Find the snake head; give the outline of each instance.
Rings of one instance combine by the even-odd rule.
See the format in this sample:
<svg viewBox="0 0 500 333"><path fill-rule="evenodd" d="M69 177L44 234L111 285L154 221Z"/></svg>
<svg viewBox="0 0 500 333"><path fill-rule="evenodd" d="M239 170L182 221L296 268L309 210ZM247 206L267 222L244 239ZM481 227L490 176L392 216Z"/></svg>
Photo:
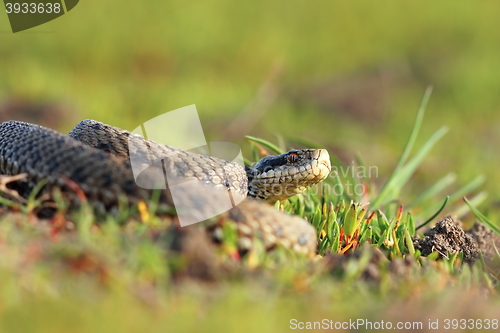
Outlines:
<svg viewBox="0 0 500 333"><path fill-rule="evenodd" d="M284 200L303 191L325 179L329 174L331 170L330 158L326 149L301 149L299 150L292 150L284 154L268 156L263 158L252 167L246 169L249 181L249 185L248 195L252 197L273 203L279 200Z"/></svg>

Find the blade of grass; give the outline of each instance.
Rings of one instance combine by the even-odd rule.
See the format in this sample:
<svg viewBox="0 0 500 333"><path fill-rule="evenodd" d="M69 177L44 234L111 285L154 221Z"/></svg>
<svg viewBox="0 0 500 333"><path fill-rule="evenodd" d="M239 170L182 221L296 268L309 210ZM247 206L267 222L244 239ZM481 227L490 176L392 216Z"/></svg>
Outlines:
<svg viewBox="0 0 500 333"><path fill-rule="evenodd" d="M482 191L470 199L469 202L475 206L477 206L483 202L485 201L485 200L488 196L486 191ZM466 213L470 212L470 209L467 204L464 203L458 208L454 211L454 216L455 214L458 218L462 218Z"/></svg>
<svg viewBox="0 0 500 333"><path fill-rule="evenodd" d="M406 227L404 230L404 234L407 248L410 254L410 255L414 256L415 254L415 249L413 243L413 241L411 237L410 232Z"/></svg>
<svg viewBox="0 0 500 333"><path fill-rule="evenodd" d="M393 188L396 189L396 195L394 196L399 196L399 192L403 186L404 186L414 173L421 164L423 160L438 141L448 132L448 128L444 126L434 133L424 145L406 165L398 171L396 175L393 179Z"/></svg>
<svg viewBox="0 0 500 333"><path fill-rule="evenodd" d="M340 197L346 200L347 201L351 201L351 199L345 190L345 189L339 175L337 171L334 171L334 177L336 191L339 191L338 193L340 193ZM336 192L335 191L331 191L334 192Z"/></svg>
<svg viewBox="0 0 500 333"><path fill-rule="evenodd" d="M286 144L284 139L283 136L277 133L274 134L274 135L277 141L279 149L283 151L286 151Z"/></svg>
<svg viewBox="0 0 500 333"><path fill-rule="evenodd" d="M462 197L467 195L478 188L479 186L483 184L485 180L484 176L480 175L472 181L461 188L449 196L450 196L449 202L452 203L456 202ZM429 207L418 214L418 218L429 215L439 207L439 203L429 205Z"/></svg>
<svg viewBox="0 0 500 333"><path fill-rule="evenodd" d="M453 183L454 183L456 179L456 175L453 173L449 173L423 192L409 204L405 208L409 209L418 205L434 196L438 193L442 191L447 187Z"/></svg>
<svg viewBox="0 0 500 333"><path fill-rule="evenodd" d="M285 152L282 150L277 146L264 139L258 138L251 136L245 136L246 140L252 143L256 143L265 147L269 148L269 149L277 154L282 154Z"/></svg>
<svg viewBox="0 0 500 333"><path fill-rule="evenodd" d="M472 181L451 195L450 194L450 199L452 202L455 201L459 200L459 199L475 190L485 182L486 178L482 175L481 175L477 177Z"/></svg>
<svg viewBox="0 0 500 333"><path fill-rule="evenodd" d="M495 234L500 235L500 227L494 224L476 208L465 196L464 198L463 198L465 202L469 207L474 214L479 220L490 228Z"/></svg>
<svg viewBox="0 0 500 333"><path fill-rule="evenodd" d="M418 135L423 119L427 105L433 90L432 86L428 86L425 92L419 108L413 128L407 143L400 157L396 166L396 170L402 167L406 162L412 149Z"/></svg>
<svg viewBox="0 0 500 333"><path fill-rule="evenodd" d="M370 189L372 188L372 184L370 172L370 169L367 167L365 162L361 155L362 154L357 153L355 156L358 166L362 167L362 170L366 171L364 173L363 171L364 177L359 180L362 184L363 182L365 183L369 190ZM368 175L366 172L368 169Z"/></svg>
<svg viewBox="0 0 500 333"><path fill-rule="evenodd" d="M451 197L447 196L444 201L442 205L439 210L428 219L420 225L415 228L415 230L417 230L423 227L429 223L437 216L439 215L444 208L449 200L449 198Z"/></svg>
<svg viewBox="0 0 500 333"><path fill-rule="evenodd" d="M380 194L375 200L372 207L374 209L381 205L391 201L398 196L401 189L409 179L435 144L445 135L448 130L446 126L442 127L432 135L424 145L406 165L392 174L390 179L386 184Z"/></svg>
<svg viewBox="0 0 500 333"><path fill-rule="evenodd" d="M260 159L259 156L258 150L259 150L257 146L258 145L251 144L251 151L253 159L254 162L258 161ZM253 163L248 164L250 165Z"/></svg>
<svg viewBox="0 0 500 333"><path fill-rule="evenodd" d="M432 92L432 86L428 86L425 92L418 111L411 133L400 157L392 173L384 186L380 192L379 196L376 198L372 204L373 209L376 209L382 202L390 188L392 180L396 175L398 170L405 164L416 140L419 131L421 126L426 107Z"/></svg>

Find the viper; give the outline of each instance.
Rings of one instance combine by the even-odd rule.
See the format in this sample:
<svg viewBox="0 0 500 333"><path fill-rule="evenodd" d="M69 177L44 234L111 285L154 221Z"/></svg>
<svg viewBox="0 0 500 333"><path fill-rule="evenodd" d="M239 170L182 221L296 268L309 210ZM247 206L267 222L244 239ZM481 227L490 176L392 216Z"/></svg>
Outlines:
<svg viewBox="0 0 500 333"><path fill-rule="evenodd" d="M229 193L232 208L221 214L223 218L234 221L239 234L238 247L248 250L254 237L260 238L268 249L279 245L310 256L316 252L316 231L308 222L301 218L280 212L270 205L278 200L284 200L307 189L325 179L331 170L329 155L325 149L307 149L293 150L281 155L266 156L252 166L243 166L237 163L164 145L120 129L92 120L83 120L67 135L38 125L17 121L10 121L0 124L0 173L6 175L27 175L22 179L17 181L14 187L21 197L27 198L40 181L44 184L42 193L50 192L57 188L64 194L70 208L79 207L83 196L97 213L117 214L124 200L131 206L151 199L155 187L160 190L158 210L176 208L172 215L198 217L203 218L215 212L221 212L226 206L217 207L220 198L225 202ZM152 163L142 166L140 175L133 174L134 162L141 159Z"/></svg>

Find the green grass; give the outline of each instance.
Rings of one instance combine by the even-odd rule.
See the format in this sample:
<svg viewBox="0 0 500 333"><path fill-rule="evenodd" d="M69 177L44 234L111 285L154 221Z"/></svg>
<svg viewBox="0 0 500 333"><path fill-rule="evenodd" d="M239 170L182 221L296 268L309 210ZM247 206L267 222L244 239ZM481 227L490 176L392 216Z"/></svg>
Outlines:
<svg viewBox="0 0 500 333"><path fill-rule="evenodd" d="M202 326L204 331L235 330L252 332L259 330L272 332L288 329L292 319L302 322L321 321L326 318L338 322L360 319L372 321L412 321L428 325L428 319L465 318L496 319L494 309L498 304L498 271L479 260L473 265L461 264L461 253L438 261L435 254L422 258L410 239L417 234L417 224L422 223L406 210L397 197L415 169L428 152L425 148L434 144L431 137L410 160L412 149L425 108L419 110L413 131L394 172L387 181L393 193L380 199L388 185L378 193L369 191L353 199L372 198L381 202L377 209L366 203L356 203L347 192L337 194L330 192L314 193L313 189L286 202L276 204L276 208L304 217L318 230L318 257L312 261L280 248L268 254L257 248L241 259L235 259L230 246L219 246L216 268L221 274L216 278L203 279L189 273L190 256L169 250L170 239L166 230L170 221L153 215L131 218L124 227L117 218L109 217L106 222L96 225L91 211L85 208L65 219L65 206L59 203L62 212L50 221L41 222L36 219L31 208L36 206L35 196L17 213L4 216L0 228L0 319L0 331L11 332L67 331L70 327L76 332L113 330L128 331L169 328L178 332L191 331ZM253 145L279 153L281 148L262 139L248 138ZM328 184L342 186L349 180L338 173L336 177L327 179L321 187L325 189ZM225 244L235 241L231 233L226 233ZM474 209L483 222L492 225L481 213ZM467 305L475 304L473 312ZM432 197L436 201L444 198Z"/></svg>
<svg viewBox="0 0 500 333"><path fill-rule="evenodd" d="M151 223L133 222L121 229L113 219L99 228L93 226L93 216L85 212L72 216L76 231L60 231L58 226L39 225L29 213L38 203L32 198L27 205L14 204L24 215L4 215L0 224L0 332L128 331L163 330L186 331L282 331L288 329L291 317L306 321L329 319L422 320L437 318L493 318L498 315L497 271L486 269L481 261L472 267L460 265L460 256L439 262L418 257L408 240L426 221L435 222L439 215L453 213L470 222L477 217L494 229L498 221L499 180L498 167L500 82L498 13L500 5L493 2L392 2L383 6L374 1L326 2L255 1L247 3L221 0L192 4L176 0L127 3L87 0L63 17L24 33L10 34L6 16L0 12L0 116L11 103L23 103L46 115L40 122L66 132L82 119L93 118L128 130L161 113L196 103L208 141L238 141L250 162L258 157L258 150L243 142L245 134L271 151L303 146L328 148L339 171L321 186L280 205L282 209L308 219L318 230L319 250L327 259L310 262L286 252L242 260L241 267L216 283L175 279L187 269L185 259L165 250L164 240L157 237L167 225L154 217ZM402 257L417 258L418 266L397 278L388 273L390 263L382 263L380 281L364 281L360 276L372 269L368 253L337 271L328 264L331 254L373 243L396 263ZM429 83L435 87L424 119L422 107L414 123L418 101ZM347 168L376 167L376 175L358 178L341 172ZM378 208L373 215L367 201ZM227 252L219 255L230 263ZM471 214L469 204L479 210ZM10 113L9 118L24 116Z"/></svg>

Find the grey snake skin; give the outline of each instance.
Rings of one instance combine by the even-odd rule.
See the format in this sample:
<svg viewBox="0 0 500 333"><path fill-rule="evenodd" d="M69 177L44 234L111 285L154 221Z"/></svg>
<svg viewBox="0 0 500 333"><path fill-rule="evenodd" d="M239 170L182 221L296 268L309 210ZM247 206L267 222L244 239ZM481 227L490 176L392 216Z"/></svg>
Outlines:
<svg viewBox="0 0 500 333"><path fill-rule="evenodd" d="M240 250L249 250L255 237L259 238L269 250L279 245L309 256L314 255L316 250L316 231L308 222L298 217L282 213L263 201L270 203L287 198L302 191L326 178L331 169L328 153L325 149L311 149L295 150L279 155L265 157L253 166L244 168L238 164L209 156L201 155L159 144L114 127L92 120L83 120L67 136L42 126L18 121L10 121L0 124L0 174L7 175L27 174L26 180L16 181L14 188L25 198L40 181L45 181L44 193L59 187L72 208L78 206L80 198L74 190L74 185L79 188L96 212L117 213L120 201L124 199L131 205L151 199L152 191L137 186L130 164L128 139L133 140L135 149L143 150L166 162L164 168L181 180L189 178L197 179L206 185L249 196L235 207L221 215L218 219L234 221L238 232L238 246ZM159 210L172 208L174 204L168 188L160 191ZM204 196L199 196L198 204L204 206Z"/></svg>

